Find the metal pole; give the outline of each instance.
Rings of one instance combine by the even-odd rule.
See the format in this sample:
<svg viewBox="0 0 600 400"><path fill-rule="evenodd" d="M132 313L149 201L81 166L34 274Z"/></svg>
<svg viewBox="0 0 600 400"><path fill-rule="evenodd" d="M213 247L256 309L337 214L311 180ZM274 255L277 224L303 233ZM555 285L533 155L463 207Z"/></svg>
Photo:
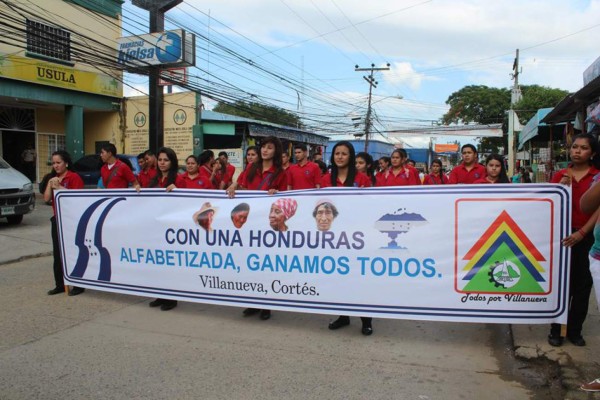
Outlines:
<svg viewBox="0 0 600 400"><path fill-rule="evenodd" d="M164 94L163 87L159 85L160 67L156 66L148 67L149 83L149 111L148 115L149 137L149 148L155 152L160 148L164 146ZM164 31L164 17L166 12L179 4L184 0L132 0L133 5L143 9L149 11L149 33L160 32Z"/></svg>
<svg viewBox="0 0 600 400"><path fill-rule="evenodd" d="M365 147L364 151L368 153L368 148L370 132L371 118L371 105L372 91L373 87L377 87L378 82L374 80L374 71L379 71L390 70L390 65L388 62L387 67L375 68L375 64L371 64L371 68L359 68L358 64L355 67L355 71L370 71L370 76L362 76L369 84L369 88L368 107L366 116L365 121Z"/></svg>
<svg viewBox="0 0 600 400"><path fill-rule="evenodd" d="M371 112L372 98L373 78L373 72L371 69L371 74L369 80L368 80L370 84L369 86L368 107L365 122L365 144L364 151L368 153L369 138L370 134L371 116Z"/></svg>
<svg viewBox="0 0 600 400"><path fill-rule="evenodd" d="M163 87L159 85L160 71L160 67L156 66L149 67L149 146L152 151L156 153L158 149L164 146L164 94ZM150 33L156 32L160 32L164 30L164 11L155 9L150 11Z"/></svg>

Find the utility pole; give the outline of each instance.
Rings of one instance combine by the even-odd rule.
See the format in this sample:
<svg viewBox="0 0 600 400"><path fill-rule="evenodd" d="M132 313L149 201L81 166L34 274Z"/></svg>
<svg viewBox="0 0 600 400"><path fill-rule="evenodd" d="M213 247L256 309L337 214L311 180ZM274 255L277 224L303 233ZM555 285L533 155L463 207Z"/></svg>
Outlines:
<svg viewBox="0 0 600 400"><path fill-rule="evenodd" d="M370 71L369 76L363 76L363 79L365 79L369 85L368 107L366 116L365 121L365 147L364 151L368 153L369 138L370 134L371 122L371 116L372 108L371 110L372 100L372 89L377 86L378 82L374 78L374 71L383 71L390 70L390 64L388 63L386 67L382 67L376 68L375 64L371 64L371 68L361 68L357 65L355 65L355 71Z"/></svg>
<svg viewBox="0 0 600 400"><path fill-rule="evenodd" d="M518 78L521 71L519 69L519 49L516 50L516 56L513 65L513 71L510 75L514 81L512 90L511 91L511 106L508 112L508 172L507 170L509 176L514 175L514 171L516 154L516 144L514 127L515 125L515 121L518 117L513 108L514 104L521 100L522 97L518 82Z"/></svg>
<svg viewBox="0 0 600 400"><path fill-rule="evenodd" d="M160 70L160 66L151 66L149 69L149 106L148 123L149 131L149 148L155 152L164 145L164 94L163 87L159 86ZM164 31L164 18L167 11L181 3L184 0L132 0L132 4L149 12L149 33L160 32Z"/></svg>

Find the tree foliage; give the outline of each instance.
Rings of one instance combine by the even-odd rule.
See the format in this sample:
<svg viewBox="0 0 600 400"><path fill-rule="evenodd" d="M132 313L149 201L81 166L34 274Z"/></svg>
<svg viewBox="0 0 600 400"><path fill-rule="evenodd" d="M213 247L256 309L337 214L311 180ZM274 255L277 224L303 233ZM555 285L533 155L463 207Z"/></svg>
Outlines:
<svg viewBox="0 0 600 400"><path fill-rule="evenodd" d="M531 85L521 87L522 95L522 99L513 106L513 109L516 110L520 121L523 125L534 116L538 109L553 107L557 105L568 93L568 91L536 85Z"/></svg>
<svg viewBox="0 0 600 400"><path fill-rule="evenodd" d="M287 111L278 107L261 104L256 102L237 101L233 103L219 102L213 109L213 111L253 119L293 127L303 127L299 117L295 114Z"/></svg>
<svg viewBox="0 0 600 400"><path fill-rule="evenodd" d="M510 107L510 90L502 88L493 88L483 85L471 85L463 88L458 91L451 94L447 99L446 104L450 105L450 109L442 118L444 124L457 123L477 123L482 124L501 123L505 117L505 111Z"/></svg>
<svg viewBox="0 0 600 400"><path fill-rule="evenodd" d="M454 123L470 123L487 124L502 123L503 133L507 133L507 112L511 107L511 90L507 88L495 88L482 85L469 85L451 94L445 103L451 107L442 118L443 123L447 124ZM536 85L521 85L522 99L512 107L517 113L520 121L523 125L541 108L553 107L569 93L563 90ZM502 138L482 138L481 143L481 149L485 152L499 152L500 147L507 149L507 139L506 135Z"/></svg>

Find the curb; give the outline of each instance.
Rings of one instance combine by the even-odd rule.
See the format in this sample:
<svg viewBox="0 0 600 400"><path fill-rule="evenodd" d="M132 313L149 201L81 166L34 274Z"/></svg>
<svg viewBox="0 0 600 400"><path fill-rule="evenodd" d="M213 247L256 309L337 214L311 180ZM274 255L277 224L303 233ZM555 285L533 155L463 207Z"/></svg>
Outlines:
<svg viewBox="0 0 600 400"><path fill-rule="evenodd" d="M30 259L39 258L49 256L50 256L54 253L51 251L49 252L37 253L35 254L22 256L14 259L12 259L0 261L0 266L8 264L16 263L24 261Z"/></svg>
<svg viewBox="0 0 600 400"><path fill-rule="evenodd" d="M544 359L553 363L557 363L560 371L560 377L561 383L565 391L565 399L580 400L584 400L589 399L590 393L580 390L579 387L585 380L580 371L575 365L572 358L566 352L558 350L545 351L537 344L535 348L523 346L515 346L514 351L516 357L527 360Z"/></svg>

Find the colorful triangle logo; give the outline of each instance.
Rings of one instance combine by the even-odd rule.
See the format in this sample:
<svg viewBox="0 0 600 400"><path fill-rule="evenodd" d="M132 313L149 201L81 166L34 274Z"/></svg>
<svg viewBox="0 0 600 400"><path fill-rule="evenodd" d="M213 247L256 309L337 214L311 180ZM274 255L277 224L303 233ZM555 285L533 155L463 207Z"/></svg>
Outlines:
<svg viewBox="0 0 600 400"><path fill-rule="evenodd" d="M462 259L469 262L461 270L466 273L462 280L467 282L462 290L469 292L515 293L545 293L544 289L540 283L545 282L545 270L540 263L547 261L540 252L506 211L502 211L481 237L465 255Z"/></svg>

